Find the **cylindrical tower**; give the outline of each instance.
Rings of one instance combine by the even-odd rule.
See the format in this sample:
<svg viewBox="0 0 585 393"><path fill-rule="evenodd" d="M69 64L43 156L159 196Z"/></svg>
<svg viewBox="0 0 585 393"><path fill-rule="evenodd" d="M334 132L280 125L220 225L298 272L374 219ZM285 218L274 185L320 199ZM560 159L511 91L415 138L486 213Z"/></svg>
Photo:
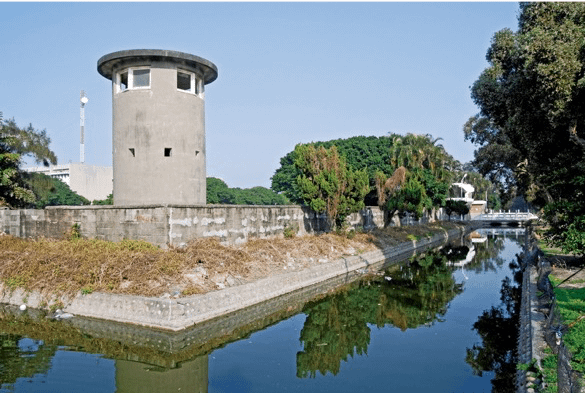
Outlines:
<svg viewBox="0 0 585 393"><path fill-rule="evenodd" d="M113 127L113 193L115 205L152 205L169 204L192 205L206 203L205 125L204 116L204 85L211 83L218 77L217 67L208 60L186 53L163 50L127 50L108 54L98 60L97 68L99 73L112 81Z"/></svg>

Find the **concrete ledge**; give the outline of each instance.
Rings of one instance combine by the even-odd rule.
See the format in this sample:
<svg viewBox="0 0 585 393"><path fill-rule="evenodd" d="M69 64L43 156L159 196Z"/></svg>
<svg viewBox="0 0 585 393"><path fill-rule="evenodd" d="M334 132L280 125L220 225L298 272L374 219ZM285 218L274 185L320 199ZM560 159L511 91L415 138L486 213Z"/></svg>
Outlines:
<svg viewBox="0 0 585 393"><path fill-rule="evenodd" d="M204 294L176 299L168 299L114 294L96 293L85 295L78 294L74 299L61 299L65 306L64 311L77 315L139 325L173 331L180 331L196 324L216 318L333 278L346 275L364 269L379 268L385 265L402 261L416 254L429 250L465 234L469 228L462 227L418 241L405 242L393 247L344 258L300 271L287 273L269 277L250 283ZM15 305L27 304L31 307L38 308L41 303L41 295L34 293L26 293L21 290L10 292L3 289L0 302Z"/></svg>
<svg viewBox="0 0 585 393"><path fill-rule="evenodd" d="M521 261L523 267L519 315L518 338L517 352L518 354L518 362L524 364L530 364L534 358L539 366L542 358L540 350L544 345L544 329L545 318L540 309L540 303L538 297L538 272L536 266L538 260L539 250L534 244L530 233L528 233L523 250ZM536 391L539 388L534 383L533 373L518 368L516 375L516 385L518 393L528 393Z"/></svg>

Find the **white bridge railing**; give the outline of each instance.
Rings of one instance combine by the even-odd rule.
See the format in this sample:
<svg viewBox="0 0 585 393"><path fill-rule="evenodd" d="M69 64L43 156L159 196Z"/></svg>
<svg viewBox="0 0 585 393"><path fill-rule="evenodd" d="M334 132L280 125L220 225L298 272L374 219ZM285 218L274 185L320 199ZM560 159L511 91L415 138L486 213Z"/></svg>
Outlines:
<svg viewBox="0 0 585 393"><path fill-rule="evenodd" d="M539 218L535 214L528 212L511 212L495 212L482 214L471 218L472 220L487 221L495 221L508 222L512 221L517 222L522 222Z"/></svg>

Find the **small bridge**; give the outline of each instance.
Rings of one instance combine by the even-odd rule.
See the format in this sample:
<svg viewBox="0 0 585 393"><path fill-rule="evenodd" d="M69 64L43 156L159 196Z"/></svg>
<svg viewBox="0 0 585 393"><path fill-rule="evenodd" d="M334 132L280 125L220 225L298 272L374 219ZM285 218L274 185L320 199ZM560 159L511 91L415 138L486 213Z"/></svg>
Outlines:
<svg viewBox="0 0 585 393"><path fill-rule="evenodd" d="M475 221L479 221L499 225L497 224L506 225L521 225L527 221L539 219L537 218L539 217L532 213L528 212L494 212L490 213L487 213L475 216L470 220Z"/></svg>

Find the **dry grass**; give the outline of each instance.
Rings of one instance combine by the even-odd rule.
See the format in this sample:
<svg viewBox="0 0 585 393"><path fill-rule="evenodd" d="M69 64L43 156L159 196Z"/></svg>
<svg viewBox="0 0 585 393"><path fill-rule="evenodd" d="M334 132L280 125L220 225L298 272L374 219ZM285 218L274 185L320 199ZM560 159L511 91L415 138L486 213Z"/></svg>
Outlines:
<svg viewBox="0 0 585 393"><path fill-rule="evenodd" d="M412 227L389 228L368 233L358 233L351 239L343 235L329 234L289 238L262 239L252 240L240 246L224 246L215 238L199 239L191 242L186 248L163 250L141 241L108 242L99 240L53 240L47 239L25 240L7 235L0 236L0 279L8 289L22 288L52 294L90 293L94 291L144 295L149 296L175 296L201 293L273 275L301 269L314 265L334 260L345 255L353 255L393 245L413 238L427 236L442 229L437 226L416 226Z"/></svg>

